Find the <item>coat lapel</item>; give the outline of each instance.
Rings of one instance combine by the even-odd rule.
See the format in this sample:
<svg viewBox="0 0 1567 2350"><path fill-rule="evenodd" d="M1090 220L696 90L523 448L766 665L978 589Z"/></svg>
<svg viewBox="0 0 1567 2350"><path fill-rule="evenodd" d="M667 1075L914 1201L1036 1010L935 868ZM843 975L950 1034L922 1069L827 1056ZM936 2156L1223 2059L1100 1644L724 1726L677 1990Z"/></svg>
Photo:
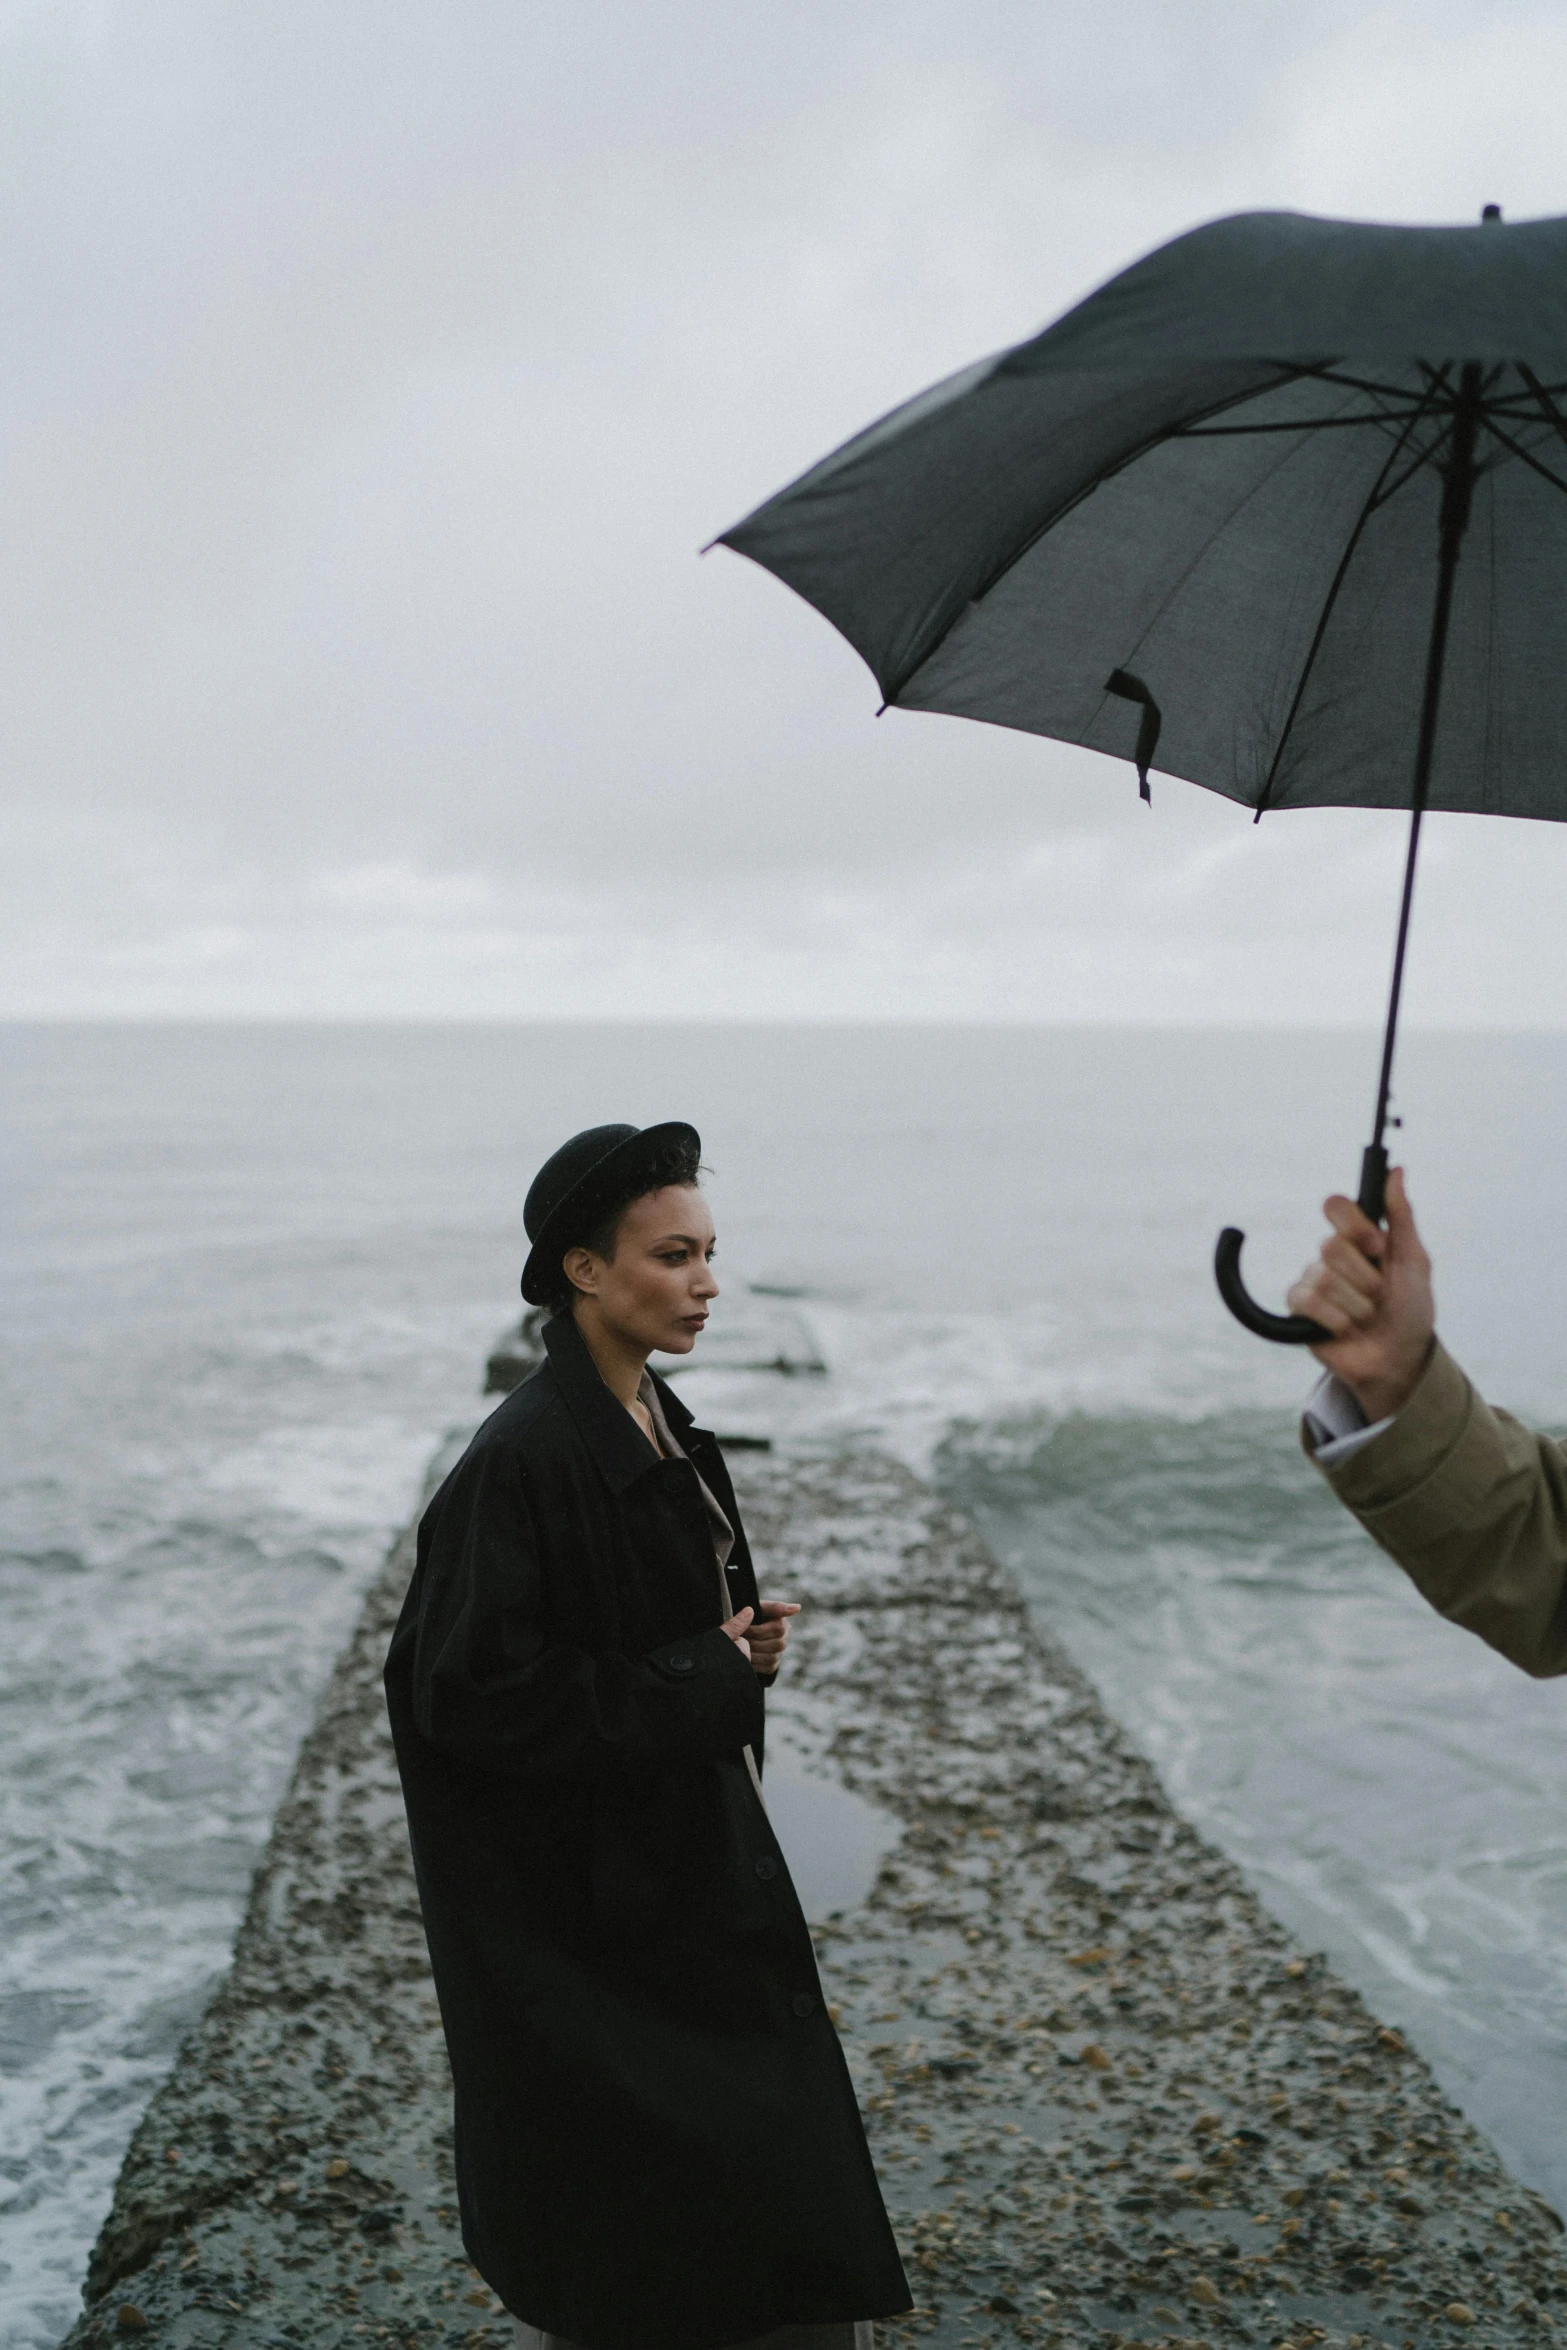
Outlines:
<svg viewBox="0 0 1567 2350"><path fill-rule="evenodd" d="M570 1313L554 1315L544 1326L544 1345L562 1398L583 1441L611 1492L620 1496L634 1481L660 1466L658 1455L605 1383Z"/></svg>
<svg viewBox="0 0 1567 2350"><path fill-rule="evenodd" d="M719 1595L710 1528L695 1477L709 1474L709 1462L695 1451L686 1461L665 1460L651 1445L605 1383L571 1316L559 1315L545 1325L544 1340L556 1386L582 1444L618 1507L617 1515L639 1563L631 1583L619 1591L615 1610L621 1633L635 1649L649 1648L681 1631L719 1621ZM689 1411L659 1382L660 1397L683 1448L693 1431ZM726 1513L733 1509L732 1491L714 1481Z"/></svg>
<svg viewBox="0 0 1567 2350"><path fill-rule="evenodd" d="M734 1606L755 1605L757 1596L754 1568L731 1478L715 1435L695 1423L694 1416L667 1382L652 1373L662 1407L675 1436L724 1511L736 1538L731 1560L730 1594Z"/></svg>

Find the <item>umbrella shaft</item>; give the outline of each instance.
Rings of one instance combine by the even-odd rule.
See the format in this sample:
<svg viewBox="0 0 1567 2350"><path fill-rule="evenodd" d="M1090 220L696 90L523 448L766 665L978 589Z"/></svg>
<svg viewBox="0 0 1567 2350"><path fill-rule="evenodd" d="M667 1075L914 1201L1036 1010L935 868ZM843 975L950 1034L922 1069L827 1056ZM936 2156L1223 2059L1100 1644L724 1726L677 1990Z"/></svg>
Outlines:
<svg viewBox="0 0 1567 2350"><path fill-rule="evenodd" d="M1411 802L1411 817L1373 1133L1362 1159L1359 1205L1374 1221L1381 1221L1388 1160L1384 1140L1389 1119L1394 1055L1422 823L1428 797L1449 623L1457 564L1468 519L1475 473L1474 452L1480 413L1481 369L1473 364L1462 369L1440 511L1438 576L1429 642Z"/></svg>

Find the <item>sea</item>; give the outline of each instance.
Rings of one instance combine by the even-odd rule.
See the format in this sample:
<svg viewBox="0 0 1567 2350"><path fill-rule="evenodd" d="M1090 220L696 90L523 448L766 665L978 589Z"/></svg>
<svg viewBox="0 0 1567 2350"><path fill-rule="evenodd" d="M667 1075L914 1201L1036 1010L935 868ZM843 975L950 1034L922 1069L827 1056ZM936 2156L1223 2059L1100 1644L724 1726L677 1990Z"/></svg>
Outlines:
<svg viewBox="0 0 1567 2350"><path fill-rule="evenodd" d="M482 1415L482 1358L517 1311L524 1192L538 1163L581 1125L683 1116L701 1128L727 1298L790 1295L828 1369L792 1379L692 1369L692 1405L776 1436L857 1437L894 1448L967 1508L1196 1824L1237 1859L1270 1907L1404 2029L1525 2182L1567 2207L1567 1684L1533 1681L1436 1616L1333 1502L1298 1446L1310 1358L1250 1339L1222 1311L1208 1269L1218 1227L1242 1225L1253 1291L1274 1302L1318 1242L1322 1195L1353 1186L1376 1070L1372 1034L680 1025L0 1025L0 2347L39 2350L66 2331L127 2137L225 1966L252 1868L324 1678L438 1442ZM1486 1392L1542 1429L1567 1427L1567 1255L1557 1223L1567 1132L1567 1037L1414 1035L1400 1052L1398 1140L1436 1267L1443 1335Z"/></svg>

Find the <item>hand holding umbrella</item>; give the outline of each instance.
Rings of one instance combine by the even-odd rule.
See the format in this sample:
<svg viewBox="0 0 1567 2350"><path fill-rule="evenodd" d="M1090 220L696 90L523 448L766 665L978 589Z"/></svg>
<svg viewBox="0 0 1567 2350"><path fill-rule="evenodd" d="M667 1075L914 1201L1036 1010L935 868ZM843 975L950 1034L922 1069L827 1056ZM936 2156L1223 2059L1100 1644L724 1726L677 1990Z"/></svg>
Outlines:
<svg viewBox="0 0 1567 2350"><path fill-rule="evenodd" d="M1417 1229L1401 1169L1393 1169L1385 1185L1386 1229L1371 1221L1357 1203L1337 1194L1323 1204L1334 1233L1288 1295L1290 1307L1325 1331L1313 1350L1323 1365L1350 1388L1370 1422L1394 1415L1409 1398L1429 1359L1436 1327L1430 1260Z"/></svg>

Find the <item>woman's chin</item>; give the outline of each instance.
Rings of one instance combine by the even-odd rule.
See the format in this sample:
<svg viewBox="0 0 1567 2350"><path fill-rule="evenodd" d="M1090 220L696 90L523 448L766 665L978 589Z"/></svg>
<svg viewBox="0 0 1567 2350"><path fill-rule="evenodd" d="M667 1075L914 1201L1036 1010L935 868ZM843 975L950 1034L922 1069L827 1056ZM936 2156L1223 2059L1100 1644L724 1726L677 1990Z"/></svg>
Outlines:
<svg viewBox="0 0 1567 2350"><path fill-rule="evenodd" d="M684 1325L678 1325L659 1340L656 1351L667 1354L686 1355L693 1351L700 1333Z"/></svg>

